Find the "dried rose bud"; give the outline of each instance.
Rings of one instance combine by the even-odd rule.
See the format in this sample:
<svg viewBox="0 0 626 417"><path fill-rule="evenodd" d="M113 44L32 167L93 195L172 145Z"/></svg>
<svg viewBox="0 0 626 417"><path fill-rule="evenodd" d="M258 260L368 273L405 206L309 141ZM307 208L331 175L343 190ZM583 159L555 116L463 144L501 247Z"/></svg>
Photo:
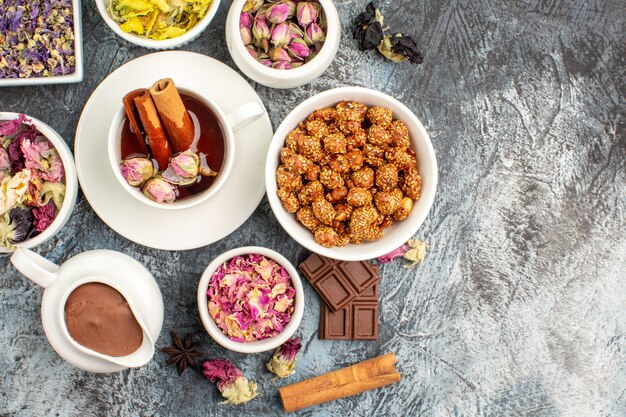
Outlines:
<svg viewBox="0 0 626 417"><path fill-rule="evenodd" d="M133 159L124 160L120 166L121 174L131 186L138 187L141 185L155 174L155 169L152 160L148 158L131 158Z"/></svg>
<svg viewBox="0 0 626 417"><path fill-rule="evenodd" d="M278 348L270 360L267 364L267 369L277 375L278 378L285 378L295 373L295 367L297 359L296 357L302 346L300 342L300 337L296 337L287 340L285 343Z"/></svg>
<svg viewBox="0 0 626 417"><path fill-rule="evenodd" d="M290 43L287 49L290 55L298 60L302 60L310 55L310 51L306 43L303 39L293 39Z"/></svg>
<svg viewBox="0 0 626 417"><path fill-rule="evenodd" d="M217 386L222 395L226 400L221 403L226 404L244 404L251 400L257 396L257 383L250 381L229 361L216 359L202 363L203 371L203 375L212 382L217 382Z"/></svg>
<svg viewBox="0 0 626 417"><path fill-rule="evenodd" d="M291 33L290 35L289 25L286 23L281 23L276 25L272 31L271 37L271 41L273 45L279 47L288 45L291 39Z"/></svg>
<svg viewBox="0 0 626 417"><path fill-rule="evenodd" d="M245 46L246 45L250 45L252 42L252 33L250 27L240 26L240 35Z"/></svg>
<svg viewBox="0 0 626 417"><path fill-rule="evenodd" d="M264 15L260 17L258 13L254 20L252 27L252 32L254 39L258 42L265 40L269 40L271 34L270 29L264 17Z"/></svg>
<svg viewBox="0 0 626 417"><path fill-rule="evenodd" d="M252 22L252 18L250 13L242 12L240 15L240 24L239 22L240 27L242 27L251 28Z"/></svg>
<svg viewBox="0 0 626 417"><path fill-rule="evenodd" d="M294 16L295 12L295 4L291 1L282 1L269 7L266 12L267 18L270 22L276 24L285 22L289 18Z"/></svg>
<svg viewBox="0 0 626 417"><path fill-rule="evenodd" d="M284 61L289 63L292 60L289 53L284 49L282 48L277 47L270 49L270 50L268 54L269 58L274 62Z"/></svg>
<svg viewBox="0 0 626 417"><path fill-rule="evenodd" d="M162 178L158 177L153 177L146 182L143 191L144 195L155 201L159 203L170 203L175 201L176 197L174 185L173 185L166 181Z"/></svg>
<svg viewBox="0 0 626 417"><path fill-rule="evenodd" d="M302 62L293 62L295 63L291 63L291 69L293 69L301 67L301 66L305 64Z"/></svg>
<svg viewBox="0 0 626 417"><path fill-rule="evenodd" d="M290 31L291 39L298 38L302 39L304 37L304 33L303 31L297 24L293 23L289 23L289 27Z"/></svg>
<svg viewBox="0 0 626 417"><path fill-rule="evenodd" d="M308 46L313 46L315 43L323 41L325 38L325 34L317 23L314 22L310 24L305 28L305 34L304 39Z"/></svg>
<svg viewBox="0 0 626 417"><path fill-rule="evenodd" d="M299 2L296 10L298 23L303 27L305 27L311 23L317 20L317 9L313 3L307 2Z"/></svg>
<svg viewBox="0 0 626 417"><path fill-rule="evenodd" d="M242 9L243 12L255 12L259 10L263 5L264 4L264 0L247 0Z"/></svg>
<svg viewBox="0 0 626 417"><path fill-rule="evenodd" d="M276 69L285 70L292 69L293 67L291 63L286 61L276 61L278 62L273 62L271 65L272 68Z"/></svg>
<svg viewBox="0 0 626 417"><path fill-rule="evenodd" d="M258 62L265 66L270 67L271 67L272 63L272 61L268 58L260 58L259 57Z"/></svg>
<svg viewBox="0 0 626 417"><path fill-rule="evenodd" d="M255 50L252 46L246 46L246 49L250 55L251 55L253 59L257 59L257 54Z"/></svg>
<svg viewBox="0 0 626 417"><path fill-rule="evenodd" d="M198 176L199 172L200 161L198 156L194 151L188 150L171 158L170 164L175 174L180 176L184 178L194 178Z"/></svg>

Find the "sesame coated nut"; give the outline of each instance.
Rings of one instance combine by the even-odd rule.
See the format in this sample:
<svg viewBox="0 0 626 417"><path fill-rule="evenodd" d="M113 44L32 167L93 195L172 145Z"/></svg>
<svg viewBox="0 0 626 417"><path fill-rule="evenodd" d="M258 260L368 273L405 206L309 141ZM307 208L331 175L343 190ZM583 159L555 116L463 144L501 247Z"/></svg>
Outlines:
<svg viewBox="0 0 626 417"><path fill-rule="evenodd" d="M416 200L420 198L421 187L422 183L422 179L417 170L417 168L413 167L403 171L403 180L401 186L401 190L409 197Z"/></svg>
<svg viewBox="0 0 626 417"><path fill-rule="evenodd" d="M334 133L327 136L323 137L324 148L328 153L335 154L345 154L347 150L347 144L345 136L341 133Z"/></svg>
<svg viewBox="0 0 626 417"><path fill-rule="evenodd" d="M321 139L329 135L329 130L327 124L322 121L318 120L313 120L306 122L306 128L309 135L314 137L318 139Z"/></svg>
<svg viewBox="0 0 626 417"><path fill-rule="evenodd" d="M348 194L348 188L344 186L332 190L328 193L326 195L326 199L333 204L338 202L344 199Z"/></svg>
<svg viewBox="0 0 626 417"><path fill-rule="evenodd" d="M377 209L381 214L386 215L391 215L399 206L401 200L403 196L401 191L396 188L391 191L378 191L374 197L374 203Z"/></svg>
<svg viewBox="0 0 626 417"><path fill-rule="evenodd" d="M299 148L298 149L298 144L301 137L304 136L304 132L300 129L296 128L289 133L286 138L285 145L288 148L295 152L298 152Z"/></svg>
<svg viewBox="0 0 626 417"><path fill-rule="evenodd" d="M319 180L325 187L329 189L333 189L338 188L344 186L344 181L340 173L333 170L327 166L323 166L320 172Z"/></svg>
<svg viewBox="0 0 626 417"><path fill-rule="evenodd" d="M296 217L298 221L308 229L314 231L320 226L320 222L315 216L311 207L310 206L306 206L300 208L296 213Z"/></svg>
<svg viewBox="0 0 626 417"><path fill-rule="evenodd" d="M315 197L312 202L312 208L315 215L321 223L327 225L331 225L335 217L336 213L334 208L331 203L327 201L324 197Z"/></svg>
<svg viewBox="0 0 626 417"><path fill-rule="evenodd" d="M311 165L305 174L305 179L308 181L313 181L318 180L320 171L321 170L319 166L313 163Z"/></svg>
<svg viewBox="0 0 626 417"><path fill-rule="evenodd" d="M391 164L385 164L377 169L376 174L376 184L378 188L382 191L388 191L396 187L398 183L398 171L395 165Z"/></svg>
<svg viewBox="0 0 626 417"><path fill-rule="evenodd" d="M351 205L343 203L339 203L334 206L336 213L334 221L339 221L343 222L348 220L350 217L353 211L353 207Z"/></svg>
<svg viewBox="0 0 626 417"><path fill-rule="evenodd" d="M305 206L310 205L315 198L324 196L324 188L322 184L318 181L311 181L304 185L298 194L298 199L301 205Z"/></svg>
<svg viewBox="0 0 626 417"><path fill-rule="evenodd" d="M307 120L316 120L321 121L328 124L335 120L337 116L337 110L334 108L324 108L316 110L310 114Z"/></svg>
<svg viewBox="0 0 626 417"><path fill-rule="evenodd" d="M355 185L355 186L365 188L367 189L373 186L375 181L375 174L371 167L363 167L352 174L351 178Z"/></svg>
<svg viewBox="0 0 626 417"><path fill-rule="evenodd" d="M277 194L283 206L287 211L291 213L295 213L300 207L298 200L293 193L287 191L283 189L278 189Z"/></svg>
<svg viewBox="0 0 626 417"><path fill-rule="evenodd" d="M368 109L367 113L367 117L370 122L374 125L378 125L385 128L391 123L393 119L393 115L391 110L385 108L380 106L373 106Z"/></svg>
<svg viewBox="0 0 626 417"><path fill-rule="evenodd" d="M354 187L349 190L347 195L346 200L351 206L355 207L359 207L363 206L372 202L372 195L367 189L360 187Z"/></svg>
<svg viewBox="0 0 626 417"><path fill-rule="evenodd" d="M386 150L385 155L386 159L400 169L406 169L411 167L415 167L417 164L416 158L414 152L410 148L402 147L393 147Z"/></svg>
<svg viewBox="0 0 626 417"><path fill-rule="evenodd" d="M338 172L342 174L349 172L351 170L351 166L348 159L345 155L337 154L331 157L329 163L330 168L334 171Z"/></svg>
<svg viewBox="0 0 626 417"><path fill-rule="evenodd" d="M390 144L392 140L392 136L385 128L378 125L373 125L367 130L368 138L368 142L376 146L383 147L383 148Z"/></svg>
<svg viewBox="0 0 626 417"><path fill-rule="evenodd" d="M401 201L400 205L393 214L393 219L397 221L401 221L405 220L408 216L413 206L413 200L409 197L403 197Z"/></svg>
<svg viewBox="0 0 626 417"><path fill-rule="evenodd" d="M383 165L386 163L384 150L377 146L368 143L363 146L363 150L365 157L367 163L374 167L378 167Z"/></svg>
<svg viewBox="0 0 626 417"><path fill-rule="evenodd" d="M401 121L395 120L387 127L392 136L392 142L393 146L400 147L410 147L410 140L408 127Z"/></svg>
<svg viewBox="0 0 626 417"><path fill-rule="evenodd" d="M351 170L356 171L362 167L365 160L363 153L360 150L353 149L347 152L345 156L347 160Z"/></svg>
<svg viewBox="0 0 626 417"><path fill-rule="evenodd" d="M346 139L348 148L351 149L358 149L363 147L367 142L367 133L364 129L360 128L348 135Z"/></svg>
<svg viewBox="0 0 626 417"><path fill-rule="evenodd" d="M321 226L316 229L314 235L315 241L322 246L327 248L332 247L337 245L339 238L337 232L330 227L326 226Z"/></svg>
<svg viewBox="0 0 626 417"><path fill-rule="evenodd" d="M302 186L302 181L301 177L297 173L290 170L283 165L278 168L276 175L277 184L279 189L283 189L288 192L292 192L300 190Z"/></svg>
<svg viewBox="0 0 626 417"><path fill-rule="evenodd" d="M321 162L324 158L324 154L322 146L320 141L318 138L311 136L303 136L305 135L299 137L298 142L298 147L299 153L312 160L316 162Z"/></svg>

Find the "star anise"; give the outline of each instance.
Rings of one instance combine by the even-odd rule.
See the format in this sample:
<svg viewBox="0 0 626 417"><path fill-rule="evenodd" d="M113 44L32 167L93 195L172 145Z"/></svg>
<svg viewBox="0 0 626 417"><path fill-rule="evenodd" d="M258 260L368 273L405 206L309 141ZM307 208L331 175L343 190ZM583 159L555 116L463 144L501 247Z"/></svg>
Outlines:
<svg viewBox="0 0 626 417"><path fill-rule="evenodd" d="M197 350L198 344L194 342L191 334L187 334L183 340L173 331L170 332L174 346L164 348L161 350L169 356L167 363L167 365L175 365L180 376L188 366L197 370L198 366L195 359L201 357L202 353Z"/></svg>

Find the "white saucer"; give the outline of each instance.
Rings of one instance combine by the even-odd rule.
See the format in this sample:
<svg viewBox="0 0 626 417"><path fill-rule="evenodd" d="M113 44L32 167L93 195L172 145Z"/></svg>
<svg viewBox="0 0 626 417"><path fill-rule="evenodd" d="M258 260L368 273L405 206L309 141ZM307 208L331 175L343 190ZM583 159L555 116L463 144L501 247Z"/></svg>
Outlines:
<svg viewBox="0 0 626 417"><path fill-rule="evenodd" d="M74 150L78 177L85 196L98 216L115 231L130 240L148 247L169 250L188 250L208 245L232 233L253 213L265 193L264 166L267 152L273 133L268 115L235 132L235 160L229 179L218 192L206 202L192 208L177 210L163 210L142 204L124 190L114 176L107 157L107 136L111 120L121 105L122 97L128 92L137 88L147 87L159 79L169 77L178 85L205 94L214 101L227 113L252 100L262 102L252 87L235 71L221 62L203 55L184 51L169 51L155 53L138 58L122 66L111 74L97 87L84 107L77 129Z"/></svg>

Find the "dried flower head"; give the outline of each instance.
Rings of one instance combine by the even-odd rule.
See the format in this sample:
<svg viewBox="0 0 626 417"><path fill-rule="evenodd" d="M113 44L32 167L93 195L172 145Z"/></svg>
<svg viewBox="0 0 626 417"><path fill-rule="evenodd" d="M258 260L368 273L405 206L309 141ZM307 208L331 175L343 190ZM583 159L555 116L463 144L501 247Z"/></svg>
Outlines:
<svg viewBox="0 0 626 417"><path fill-rule="evenodd" d="M278 348L270 360L267 364L267 369L276 374L278 378L285 378L295 373L296 357L302 346L300 342L300 337L296 337L289 339Z"/></svg>
<svg viewBox="0 0 626 417"><path fill-rule="evenodd" d="M216 359L208 361L202 363L203 375L212 382L217 382L217 386L222 395L226 399L221 404L242 404L246 403L254 398L258 395L256 383L247 379L239 369L234 366L231 362L227 360Z"/></svg>

